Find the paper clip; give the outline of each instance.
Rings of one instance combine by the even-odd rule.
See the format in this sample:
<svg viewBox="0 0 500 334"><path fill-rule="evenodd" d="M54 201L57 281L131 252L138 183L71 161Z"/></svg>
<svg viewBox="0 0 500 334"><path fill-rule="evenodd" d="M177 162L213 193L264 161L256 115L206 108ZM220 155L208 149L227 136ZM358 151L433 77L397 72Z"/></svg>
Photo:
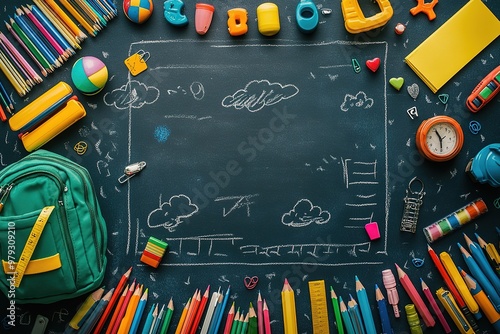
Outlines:
<svg viewBox="0 0 500 334"><path fill-rule="evenodd" d="M353 69L355 73L359 73L361 72L361 68L358 61L356 61L358 60L354 58L350 61L352 62Z"/></svg>
<svg viewBox="0 0 500 334"><path fill-rule="evenodd" d="M258 282L258 277L256 276L251 277L247 276L244 279L244 283L245 287L249 290L251 290L255 288Z"/></svg>
<svg viewBox="0 0 500 334"><path fill-rule="evenodd" d="M124 172L124 174L118 178L118 181L122 184L124 183L134 176L146 167L146 163L143 161L135 163L129 165L125 167Z"/></svg>
<svg viewBox="0 0 500 334"><path fill-rule="evenodd" d="M150 56L150 53L143 50L139 50L134 54L127 58L124 62L127 67L132 75L135 76L143 72L147 69L147 64L145 63L149 60Z"/></svg>

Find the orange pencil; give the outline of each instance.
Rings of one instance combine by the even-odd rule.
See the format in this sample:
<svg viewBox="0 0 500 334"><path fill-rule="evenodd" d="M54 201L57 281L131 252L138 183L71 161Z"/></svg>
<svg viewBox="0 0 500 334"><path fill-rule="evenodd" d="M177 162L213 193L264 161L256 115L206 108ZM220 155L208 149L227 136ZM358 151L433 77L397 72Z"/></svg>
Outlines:
<svg viewBox="0 0 500 334"><path fill-rule="evenodd" d="M206 290L202 298L195 317L194 320L192 327L191 326L190 334L195 334L202 317L205 308L208 301L210 289L210 285L209 285Z"/></svg>
<svg viewBox="0 0 500 334"><path fill-rule="evenodd" d="M115 323L121 308L124 302L126 296L129 289L129 285L127 284L120 297L117 304L107 328L106 333L106 334L110 334ZM94 333L96 333L95 330Z"/></svg>
<svg viewBox="0 0 500 334"><path fill-rule="evenodd" d="M180 334L183 326L185 322L189 308L191 304L191 299L190 297L184 308L179 321L176 329L175 334Z"/></svg>
<svg viewBox="0 0 500 334"><path fill-rule="evenodd" d="M118 334L126 334L128 333L139 302L139 300L141 297L143 286L138 284L132 296L126 309L125 313L118 329Z"/></svg>
<svg viewBox="0 0 500 334"><path fill-rule="evenodd" d="M130 300L135 290L135 285L136 283L135 278L134 280L130 286L130 287L126 294L122 305L116 318L111 331L112 334L116 334L118 331L121 322L124 316ZM109 326L108 329L109 331Z"/></svg>
<svg viewBox="0 0 500 334"><path fill-rule="evenodd" d="M107 306L103 314L100 318L98 323L93 333L95 334L99 334L102 329L103 328L106 321L121 293L123 288L131 273L133 267L129 267L131 268L124 274L122 276L114 291L110 301Z"/></svg>
<svg viewBox="0 0 500 334"><path fill-rule="evenodd" d="M194 295L193 295L191 304L187 314L185 322L184 322L181 334L188 334L193 324L194 319L196 315L197 310L201 301L201 293L197 288Z"/></svg>

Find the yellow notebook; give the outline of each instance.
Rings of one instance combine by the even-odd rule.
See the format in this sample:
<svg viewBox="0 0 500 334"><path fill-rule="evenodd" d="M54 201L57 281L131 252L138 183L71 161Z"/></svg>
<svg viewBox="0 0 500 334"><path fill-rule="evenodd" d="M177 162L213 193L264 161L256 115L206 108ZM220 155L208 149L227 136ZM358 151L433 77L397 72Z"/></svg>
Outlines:
<svg viewBox="0 0 500 334"><path fill-rule="evenodd" d="M431 89L434 94L461 69L480 52L490 44L494 39L500 35L500 22L481 0L471 0L407 56L404 60L411 68L425 83Z"/></svg>

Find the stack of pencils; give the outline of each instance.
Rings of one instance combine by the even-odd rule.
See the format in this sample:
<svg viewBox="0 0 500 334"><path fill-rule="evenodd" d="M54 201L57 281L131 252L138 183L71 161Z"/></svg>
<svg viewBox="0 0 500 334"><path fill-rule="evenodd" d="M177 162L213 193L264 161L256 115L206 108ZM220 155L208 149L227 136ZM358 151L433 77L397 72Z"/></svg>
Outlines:
<svg viewBox="0 0 500 334"><path fill-rule="evenodd" d="M81 48L81 43L87 38L87 34L82 31L77 24L82 25L89 35L94 36L107 25L107 21L117 16L117 9L111 0L61 0L62 8L53 0L33 0L35 4L22 6L15 9L15 14L4 22L11 38L10 40L5 33L0 32L0 69L11 84L20 97L25 96L33 86L42 82L44 77L51 73L65 62ZM28 57L23 55L13 43L17 43ZM34 70L32 64L36 65L42 76ZM30 63L27 58L31 59Z"/></svg>
<svg viewBox="0 0 500 334"><path fill-rule="evenodd" d="M13 115L14 106L13 102L9 95L5 89L4 86L0 80L0 119L3 123L7 120L7 116L5 112L5 109L9 114Z"/></svg>
<svg viewBox="0 0 500 334"><path fill-rule="evenodd" d="M265 298L263 300L259 291L257 302L257 313L252 303L250 303L249 310L246 315L244 311L239 308L236 309L234 301L228 313L223 333L226 334L255 334L260 333L271 334L271 329L269 311Z"/></svg>

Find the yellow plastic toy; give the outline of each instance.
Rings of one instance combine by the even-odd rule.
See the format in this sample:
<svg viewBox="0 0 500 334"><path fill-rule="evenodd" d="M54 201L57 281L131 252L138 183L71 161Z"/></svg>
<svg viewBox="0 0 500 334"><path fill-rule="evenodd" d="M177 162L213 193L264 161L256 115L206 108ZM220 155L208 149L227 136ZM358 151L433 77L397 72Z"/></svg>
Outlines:
<svg viewBox="0 0 500 334"><path fill-rule="evenodd" d="M248 14L246 9L242 8L234 8L229 10L228 11L228 22L227 20L229 34L232 36L239 36L247 33L248 29L247 20Z"/></svg>
<svg viewBox="0 0 500 334"><path fill-rule="evenodd" d="M258 29L261 34L265 36L272 36L276 34L280 31L280 23L278 6L273 3L268 2L262 4L257 7L257 13Z"/></svg>
<svg viewBox="0 0 500 334"><path fill-rule="evenodd" d="M390 20L393 15L393 9L389 0L376 0L380 8L381 12L369 17L365 17L361 9L357 0L342 0L341 5L343 15L345 23L345 27L347 31L353 34L364 32L383 26Z"/></svg>

